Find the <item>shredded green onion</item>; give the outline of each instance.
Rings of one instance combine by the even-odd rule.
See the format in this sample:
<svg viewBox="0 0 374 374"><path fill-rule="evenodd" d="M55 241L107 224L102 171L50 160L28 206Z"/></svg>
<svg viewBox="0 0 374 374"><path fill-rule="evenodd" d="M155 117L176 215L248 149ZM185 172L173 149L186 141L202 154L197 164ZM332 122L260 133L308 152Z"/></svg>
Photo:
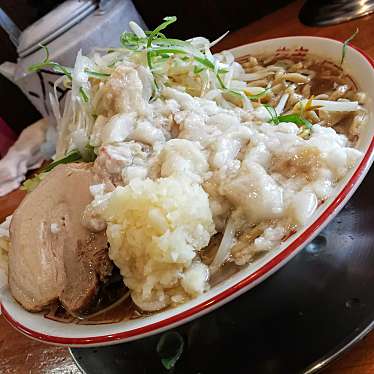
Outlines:
<svg viewBox="0 0 374 374"><path fill-rule="evenodd" d="M108 73L106 73L94 71L86 69L85 68L85 72L88 73L86 74L92 77L100 79L109 77L111 75Z"/></svg>
<svg viewBox="0 0 374 374"><path fill-rule="evenodd" d="M49 51L47 47L41 44L38 45L45 50L46 56L44 60L40 63L33 64L28 67L30 68L28 68L30 72L36 72L41 70L42 69L49 68L56 72L61 73L68 77L72 81L72 77L70 68L66 67L63 66L55 62L49 60Z"/></svg>
<svg viewBox="0 0 374 374"><path fill-rule="evenodd" d="M89 97L87 93L85 91L83 87L80 87L79 90L79 94L82 100L86 103L88 103L89 99Z"/></svg>
<svg viewBox="0 0 374 374"><path fill-rule="evenodd" d="M109 68L114 68L116 63L119 61L115 61L108 65Z"/></svg>
<svg viewBox="0 0 374 374"><path fill-rule="evenodd" d="M194 69L193 70L194 74L199 74L203 71L207 69L204 67L202 67L194 66Z"/></svg>
<svg viewBox="0 0 374 374"><path fill-rule="evenodd" d="M20 188L22 190L29 192L33 191L40 183L46 176L49 173L40 173L38 174L25 180L22 184Z"/></svg>
<svg viewBox="0 0 374 374"><path fill-rule="evenodd" d="M122 46L130 50L134 50L134 51L138 50L143 46L145 45L147 39L143 38L140 38L136 35L131 32L123 32L120 37L120 41Z"/></svg>
<svg viewBox="0 0 374 374"><path fill-rule="evenodd" d="M173 368L181 356L183 352L184 346L184 341L182 336L177 332L168 332L162 335L157 345L156 350L160 357L162 363L165 369L169 370Z"/></svg>
<svg viewBox="0 0 374 374"><path fill-rule="evenodd" d="M263 105L268 112L271 117L271 118L269 122L274 124L276 125L282 122L291 122L295 124L300 127L304 127L307 129L311 130L313 125L311 125L313 124L298 114L278 115L273 107L268 104L263 104Z"/></svg>
<svg viewBox="0 0 374 374"><path fill-rule="evenodd" d="M251 95L245 91L246 96L251 100L253 100L254 101L259 99L263 97L270 91L271 91L271 88L267 88L265 89L261 92L255 95Z"/></svg>
<svg viewBox="0 0 374 374"><path fill-rule="evenodd" d="M191 49L192 47L190 43L186 41L180 40L178 39L168 38L164 35L161 37L157 37L157 39L153 39L152 44L159 46L169 46L169 47L173 46L175 47L176 46L187 49Z"/></svg>
<svg viewBox="0 0 374 374"><path fill-rule="evenodd" d="M278 116L277 119L278 123L283 122L290 122L294 123L300 127L301 126L311 129L313 124L304 118L296 114L288 114L290 115L286 115Z"/></svg>
<svg viewBox="0 0 374 374"><path fill-rule="evenodd" d="M218 73L217 72L216 77L222 89L226 89L226 87L222 79Z"/></svg>
<svg viewBox="0 0 374 374"><path fill-rule="evenodd" d="M160 31L164 29L171 24L175 22L176 22L177 18L174 16L170 17L166 17L164 18L164 22L157 27L149 34L147 44L147 61L150 69L152 70L152 53L149 49L151 48L153 39L155 39L160 33Z"/></svg>
<svg viewBox="0 0 374 374"><path fill-rule="evenodd" d="M78 150L74 150L70 152L62 158L58 160L54 161L48 165L44 167L40 170L40 172L44 173L50 171L58 165L61 164L65 164L74 162L82 159L82 157L79 151Z"/></svg>
<svg viewBox="0 0 374 374"><path fill-rule="evenodd" d="M147 64L154 76L154 82L155 90L158 90L157 73L157 69L155 69L155 64L172 57L174 55L184 55L180 60L187 61L192 59L202 66L195 65L193 70L194 74L198 74L207 69L213 71L221 89L227 89L220 74L228 74L228 70L223 68L219 69L214 64L205 54L202 50L193 46L190 41L185 41L166 37L160 32L178 19L174 16L164 18L164 22L152 31L145 31L147 38L141 38L132 33L126 32L121 34L121 43L123 47L135 52L141 52L146 51Z"/></svg>
<svg viewBox="0 0 374 374"><path fill-rule="evenodd" d="M231 89L228 89L224 90L224 92L228 92L227 93L235 95L241 98L243 97L241 92L239 91L238 91Z"/></svg>
<svg viewBox="0 0 374 374"><path fill-rule="evenodd" d="M22 183L21 189L30 192L35 189L40 182L45 178L47 174L57 166L61 164L67 164L75 162L93 162L97 157L94 151L94 147L88 144L87 144L84 149L83 153L77 150L73 150L68 153L62 158L54 161L39 170L38 174L34 175L33 177L26 180Z"/></svg>
<svg viewBox="0 0 374 374"><path fill-rule="evenodd" d="M275 110L271 105L267 104L263 104L263 105L271 117L270 123L271 122L275 124L277 124L279 123L278 116Z"/></svg>
<svg viewBox="0 0 374 374"><path fill-rule="evenodd" d="M86 144L83 154L82 153L81 157L84 162L91 162L95 161L95 160L97 156L95 152L95 151L94 147L89 144Z"/></svg>
<svg viewBox="0 0 374 374"><path fill-rule="evenodd" d="M356 36L358 34L359 30L357 27L356 29L352 35L343 42L342 53L340 62L340 66L342 65L345 58L347 46Z"/></svg>
<svg viewBox="0 0 374 374"><path fill-rule="evenodd" d="M163 19L165 22L162 23L152 31L150 33L148 37L147 48L151 47L152 41L155 37L160 36L160 31L163 30L171 24L177 21L177 17L175 16L168 16ZM161 33L161 38L165 38L166 37L162 34Z"/></svg>
<svg viewBox="0 0 374 374"><path fill-rule="evenodd" d="M214 71L215 69L215 67L213 63L207 58L206 58L195 56L194 59L209 69Z"/></svg>
<svg viewBox="0 0 374 374"><path fill-rule="evenodd" d="M165 54L185 54L187 53L185 50L173 48L149 48L148 53L151 53L153 57L154 56L157 56Z"/></svg>

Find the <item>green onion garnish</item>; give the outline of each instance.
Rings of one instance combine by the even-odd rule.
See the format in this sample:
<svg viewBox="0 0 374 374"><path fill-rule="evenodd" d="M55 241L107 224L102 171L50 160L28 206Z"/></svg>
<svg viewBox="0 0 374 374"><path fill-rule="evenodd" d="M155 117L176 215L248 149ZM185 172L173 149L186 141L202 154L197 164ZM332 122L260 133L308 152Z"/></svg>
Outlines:
<svg viewBox="0 0 374 374"><path fill-rule="evenodd" d="M160 357L162 363L165 369L169 370L173 368L183 353L184 343L183 337L177 332L168 332L163 334L160 339L157 345L156 350Z"/></svg>
<svg viewBox="0 0 374 374"><path fill-rule="evenodd" d="M219 74L218 72L216 75L216 77L222 89L226 89L226 87L222 79Z"/></svg>
<svg viewBox="0 0 374 374"><path fill-rule="evenodd" d="M87 144L84 149L83 153L77 150L73 150L68 153L62 158L54 161L39 170L38 174L34 175L33 177L26 180L22 183L21 189L30 192L35 189L40 182L44 179L48 172L49 172L57 166L61 164L67 164L75 162L93 162L97 157L94 151L94 147L88 144Z"/></svg>
<svg viewBox="0 0 374 374"><path fill-rule="evenodd" d="M67 154L62 158L55 161L44 167L39 171L42 172L48 172L55 168L57 165L61 164L65 164L74 162L82 159L82 157L79 151L77 150L73 150Z"/></svg>
<svg viewBox="0 0 374 374"><path fill-rule="evenodd" d="M110 76L110 74L108 73L104 73L90 70L86 69L85 70L85 71L89 76L100 79L106 78Z"/></svg>
<svg viewBox="0 0 374 374"><path fill-rule="evenodd" d="M279 117L277 114L274 108L268 104L263 104L263 105L270 115L272 119L268 122L275 124L276 125L280 123L281 122L291 122L295 124L300 127L304 127L310 130L312 129L313 124L298 114L279 115Z"/></svg>
<svg viewBox="0 0 374 374"><path fill-rule="evenodd" d="M40 183L45 177L48 174L46 173L40 173L38 174L25 180L22 184L20 188L20 190L23 190L29 192L33 191Z"/></svg>
<svg viewBox="0 0 374 374"><path fill-rule="evenodd" d="M194 69L193 70L194 74L199 74L203 71L207 69L204 67L202 67L194 66Z"/></svg>
<svg viewBox="0 0 374 374"><path fill-rule="evenodd" d="M171 24L175 22L176 22L177 18L174 16L171 17L166 17L165 16L164 21L166 21L161 24L149 34L147 44L147 61L150 69L152 70L152 52L148 50L151 48L153 39L155 39L160 33L160 31L164 29Z"/></svg>
<svg viewBox="0 0 374 374"><path fill-rule="evenodd" d="M49 51L47 47L41 44L38 45L45 50L46 56L44 60L40 63L33 64L29 66L28 70L31 72L36 72L42 69L49 68L56 72L61 73L68 77L72 81L72 77L70 68L66 67L63 66L55 62L49 60Z"/></svg>
<svg viewBox="0 0 374 374"><path fill-rule="evenodd" d="M300 127L301 126L311 129L313 124L304 118L296 114L291 114L287 115L277 116L278 123L281 122L290 122L294 123Z"/></svg>
<svg viewBox="0 0 374 374"><path fill-rule="evenodd" d="M138 36L131 32L123 32L120 37L120 41L123 47L124 47L130 50L134 50L135 51L140 49L141 47L145 45L146 39L144 38L139 38Z"/></svg>
<svg viewBox="0 0 374 374"><path fill-rule="evenodd" d="M275 110L271 105L267 104L263 104L263 105L271 117L270 123L271 122L275 123L273 124L277 124L279 123L278 116Z"/></svg>
<svg viewBox="0 0 374 374"><path fill-rule="evenodd" d="M215 69L215 67L213 63L207 58L195 56L194 57L195 60L209 69L214 71Z"/></svg>
<svg viewBox="0 0 374 374"><path fill-rule="evenodd" d="M86 103L89 101L89 97L82 86L81 88L80 86L79 90L79 94L82 100Z"/></svg>
<svg viewBox="0 0 374 374"><path fill-rule="evenodd" d="M148 54L152 54L152 56L157 56L165 54L184 54L188 53L184 50L175 48L149 48L148 53Z"/></svg>
<svg viewBox="0 0 374 374"><path fill-rule="evenodd" d="M359 31L359 30L357 27L356 29L352 35L343 42L342 53L340 62L340 66L342 65L345 58L347 45L355 38Z"/></svg>
<svg viewBox="0 0 374 374"><path fill-rule="evenodd" d="M242 92L235 90L231 89L228 89L224 90L224 92L228 92L227 93L235 95L241 98L243 97L243 96Z"/></svg>
<svg viewBox="0 0 374 374"><path fill-rule="evenodd" d="M251 100L257 100L263 97L267 94L267 92L271 91L271 88L267 88L265 89L261 92L255 95L252 95L248 93L245 91L246 96Z"/></svg>
<svg viewBox="0 0 374 374"><path fill-rule="evenodd" d="M227 89L220 74L225 74L229 71L223 68L217 69L214 63L208 59L203 50L194 47L190 42L166 37L161 31L177 20L175 16L171 17L165 17L164 22L152 31L145 31L147 38L141 38L132 33L126 32L121 35L121 43L123 47L135 52L142 52L146 50L147 63L154 76L154 82L155 92L158 88L158 83L156 79L156 69L154 69L154 65L158 62L162 62L174 55L182 55L181 60L187 61L191 58L201 65L194 66L194 73L198 74L207 69L213 71L221 89Z"/></svg>
<svg viewBox="0 0 374 374"><path fill-rule="evenodd" d="M81 157L84 162L94 162L97 157L94 147L89 144L86 144L83 154L82 153Z"/></svg>

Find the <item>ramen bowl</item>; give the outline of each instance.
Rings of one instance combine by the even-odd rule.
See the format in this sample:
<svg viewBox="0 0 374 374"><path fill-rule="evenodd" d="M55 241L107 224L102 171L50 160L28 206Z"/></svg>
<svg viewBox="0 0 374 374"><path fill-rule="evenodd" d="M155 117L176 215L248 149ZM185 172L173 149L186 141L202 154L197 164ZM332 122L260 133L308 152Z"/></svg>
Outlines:
<svg viewBox="0 0 374 374"><path fill-rule="evenodd" d="M351 197L367 173L373 160L373 147L374 121L372 108L374 100L374 62L364 52L352 46L347 46L343 69L367 96L367 108L369 112L368 123L362 130L356 146L363 154L356 166L350 170L335 187L332 194L321 204L305 225L274 250L268 252L226 279L211 287L209 291L177 307L137 318L114 323L85 325L73 323L63 323L48 319L43 313L31 313L23 309L13 298L8 288L1 295L2 313L7 321L14 327L29 337L52 344L82 347L87 346L101 346L125 342L141 338L167 330L199 317L224 305L257 285L286 264L330 222ZM338 64L342 54L343 43L331 39L316 37L304 37L300 36L272 39L241 46L232 50L237 60L241 60L250 55L278 55L286 58L296 56L301 59L311 56L318 56Z"/></svg>

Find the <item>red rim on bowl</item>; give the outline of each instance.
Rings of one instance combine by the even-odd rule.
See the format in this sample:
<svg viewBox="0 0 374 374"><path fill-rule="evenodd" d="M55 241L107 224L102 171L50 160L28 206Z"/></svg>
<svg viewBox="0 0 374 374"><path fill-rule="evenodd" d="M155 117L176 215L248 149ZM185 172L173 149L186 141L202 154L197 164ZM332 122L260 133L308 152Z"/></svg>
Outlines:
<svg viewBox="0 0 374 374"><path fill-rule="evenodd" d="M82 346L87 345L103 344L141 336L151 333L155 333L167 327L172 327L185 322L195 314L205 314L214 306L218 306L219 303L233 295L238 293L266 276L271 274L280 266L282 262L296 252L305 242L309 240L318 229L325 224L328 218L336 213L338 209L356 185L369 162L374 149L374 137L355 172L339 194L333 201L312 224L280 253L268 262L254 272L231 287L211 298L187 310L162 320L137 328L123 332L115 333L107 335L79 338L74 338L53 336L37 332L25 326L21 323L13 319L6 309L1 305L2 312L5 318L12 326L31 338L55 344L62 345ZM351 45L350 46L358 51L370 64L374 69L374 60L358 47ZM337 40L329 38L324 38L326 39Z"/></svg>

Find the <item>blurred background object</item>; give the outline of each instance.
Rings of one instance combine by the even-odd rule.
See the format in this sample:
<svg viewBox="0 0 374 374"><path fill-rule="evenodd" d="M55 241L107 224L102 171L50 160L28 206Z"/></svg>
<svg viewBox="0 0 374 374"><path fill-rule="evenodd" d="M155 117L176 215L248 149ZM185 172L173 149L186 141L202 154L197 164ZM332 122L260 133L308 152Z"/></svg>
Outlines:
<svg viewBox="0 0 374 374"><path fill-rule="evenodd" d="M178 17L178 22L168 28L168 32L171 36L185 39L195 36L203 36L213 40L228 30L233 31L258 19L292 2L291 0L271 0L263 1L237 0L233 1L227 0L206 0L202 1L194 0L183 1L167 0L152 1L146 0L133 0L139 12L150 29L156 28L163 17L170 15L174 15Z"/></svg>
<svg viewBox="0 0 374 374"><path fill-rule="evenodd" d="M32 123L41 116L18 87L10 82L9 80L0 74L0 115L7 123L11 124L13 130L18 133L25 127ZM63 1L41 0L0 0L0 6L13 20L21 30L36 21L54 7L58 3ZM2 46L0 54L0 63L7 61L11 61L15 62L17 59L17 52L15 47L4 30L0 27L0 45Z"/></svg>
<svg viewBox="0 0 374 374"><path fill-rule="evenodd" d="M367 15L374 12L374 0L307 0L305 3L300 12L299 19L305 24L311 26L324 26L336 24L344 22Z"/></svg>
<svg viewBox="0 0 374 374"><path fill-rule="evenodd" d="M0 158L4 157L4 156L10 147L15 141L16 139L16 135L14 131L6 124L4 120L0 117Z"/></svg>
<svg viewBox="0 0 374 374"><path fill-rule="evenodd" d="M51 10L46 14L41 10L37 15L44 15L19 33L17 21L12 15L11 10L15 8L2 6L3 14L0 13L0 20L3 27L8 33L9 39L5 32L5 42L14 44L7 49L14 52L17 48L18 62L14 63L14 54L10 56L13 60L4 62L5 56L1 55L0 73L21 88L23 92L43 117L50 117L53 123L49 94L53 91L54 82L62 74L46 70L42 70L36 73L32 73L27 69L31 65L44 60L46 54L40 44L47 46L50 52L50 59L66 66L73 66L78 51L82 50L82 54L87 54L95 47L119 46L119 34L127 29L129 20L134 20L144 27L144 23L134 7L131 0L68 0L54 2L57 6L53 8L50 2L45 10ZM18 91L16 95L11 95L14 87L8 92L9 83L1 79L1 91L4 95L1 108L5 108L5 114L0 110L0 115L19 133L21 129L35 121L37 114L28 104L24 104L24 98ZM60 104L63 100L66 90L57 88ZM29 116L23 117L26 112ZM20 13L18 8L16 15Z"/></svg>
<svg viewBox="0 0 374 374"><path fill-rule="evenodd" d="M28 170L36 169L40 167L45 159L45 155L43 154L41 145L45 142L46 132L48 125L47 121L44 118L27 127L22 131L17 140L9 149L7 153L0 160L0 197L5 195L18 188L23 181Z"/></svg>

